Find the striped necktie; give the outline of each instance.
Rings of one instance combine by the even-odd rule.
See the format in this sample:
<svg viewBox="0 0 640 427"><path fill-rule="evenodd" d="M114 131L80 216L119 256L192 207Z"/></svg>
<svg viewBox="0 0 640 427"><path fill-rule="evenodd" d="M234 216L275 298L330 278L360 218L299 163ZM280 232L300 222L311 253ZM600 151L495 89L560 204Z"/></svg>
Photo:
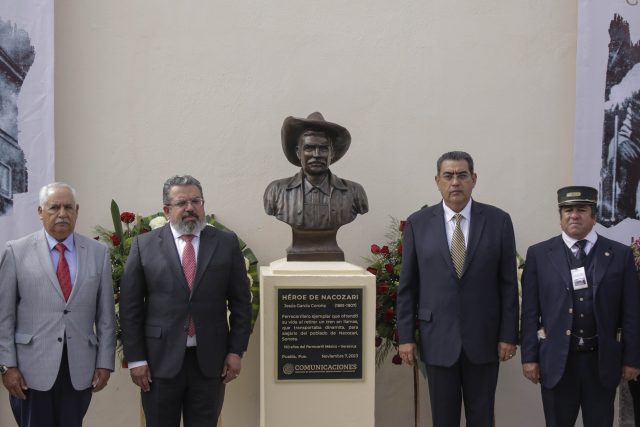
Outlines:
<svg viewBox="0 0 640 427"><path fill-rule="evenodd" d="M460 223L462 218L461 214L458 213L453 216L456 222L454 231L452 236L451 245L451 256L458 278L461 278L465 261L466 247L464 236L461 229Z"/></svg>

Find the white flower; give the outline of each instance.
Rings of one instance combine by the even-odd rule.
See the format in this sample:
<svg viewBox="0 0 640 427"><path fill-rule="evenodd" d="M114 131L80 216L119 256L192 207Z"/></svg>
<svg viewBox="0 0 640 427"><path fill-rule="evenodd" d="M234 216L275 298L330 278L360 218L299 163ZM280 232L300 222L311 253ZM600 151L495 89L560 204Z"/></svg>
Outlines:
<svg viewBox="0 0 640 427"><path fill-rule="evenodd" d="M250 262L248 258L246 257L244 257L246 270L247 270L247 276L249 283L249 287L250 289L253 285L253 280L250 274L249 273ZM253 295L251 292L251 301L253 301Z"/></svg>
<svg viewBox="0 0 640 427"><path fill-rule="evenodd" d="M154 218L149 222L149 226L150 226L152 230L164 226L168 222L166 218L163 216L159 216Z"/></svg>

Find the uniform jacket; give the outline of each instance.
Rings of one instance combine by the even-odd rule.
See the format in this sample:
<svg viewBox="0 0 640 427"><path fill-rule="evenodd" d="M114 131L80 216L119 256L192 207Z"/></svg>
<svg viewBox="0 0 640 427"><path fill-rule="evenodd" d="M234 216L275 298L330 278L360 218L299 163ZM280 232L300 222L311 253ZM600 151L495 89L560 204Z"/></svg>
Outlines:
<svg viewBox="0 0 640 427"><path fill-rule="evenodd" d="M530 247L527 253L522 282L522 363L540 363L541 383L547 388L553 388L563 376L570 346L573 312L571 273L566 260L565 244L560 235ZM601 382L605 387L614 387L620 382L622 366L640 367L640 294L637 274L632 253L627 246L598 235L593 261L595 281L589 284L594 294L594 313L598 332L599 374ZM544 328L544 338L537 337L539 328Z"/></svg>

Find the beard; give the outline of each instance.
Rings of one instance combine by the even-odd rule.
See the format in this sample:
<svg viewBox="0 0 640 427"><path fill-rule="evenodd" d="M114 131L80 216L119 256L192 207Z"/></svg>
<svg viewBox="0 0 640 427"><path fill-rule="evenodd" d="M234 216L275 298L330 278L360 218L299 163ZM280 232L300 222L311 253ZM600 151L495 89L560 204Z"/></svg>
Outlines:
<svg viewBox="0 0 640 427"><path fill-rule="evenodd" d="M191 216L197 219L194 221L185 222L184 218L178 223L171 223L177 231L182 234L194 234L201 231L206 225L205 219L199 218L195 217L197 216Z"/></svg>

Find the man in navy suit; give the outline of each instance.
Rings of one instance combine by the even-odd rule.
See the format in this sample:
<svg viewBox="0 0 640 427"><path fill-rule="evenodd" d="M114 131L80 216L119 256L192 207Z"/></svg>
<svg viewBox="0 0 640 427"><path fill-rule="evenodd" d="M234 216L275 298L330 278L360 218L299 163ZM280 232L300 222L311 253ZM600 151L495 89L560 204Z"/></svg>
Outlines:
<svg viewBox="0 0 640 427"><path fill-rule="evenodd" d="M635 380L640 373L640 316L638 310L640 303L639 285L632 254L630 248L595 233L597 191L590 187L574 186L558 189L558 201L562 234L530 247L527 254L522 283L522 361L524 376L535 384L540 383L545 417L548 426L574 426L581 407L584 427L613 426L615 392L620 379Z"/></svg>
<svg viewBox="0 0 640 427"><path fill-rule="evenodd" d="M425 362L429 386L433 425L437 427L459 426L463 399L467 426L492 426L499 361L507 361L515 355L518 330L518 297L514 232L510 216L498 208L471 200L471 194L477 180L471 155L456 150L442 155L437 162L436 184L443 198L442 203L416 212L407 218L403 242L403 261L397 303L397 322L400 342L399 353L405 363L413 364L416 359L416 327L419 331L420 357Z"/></svg>

